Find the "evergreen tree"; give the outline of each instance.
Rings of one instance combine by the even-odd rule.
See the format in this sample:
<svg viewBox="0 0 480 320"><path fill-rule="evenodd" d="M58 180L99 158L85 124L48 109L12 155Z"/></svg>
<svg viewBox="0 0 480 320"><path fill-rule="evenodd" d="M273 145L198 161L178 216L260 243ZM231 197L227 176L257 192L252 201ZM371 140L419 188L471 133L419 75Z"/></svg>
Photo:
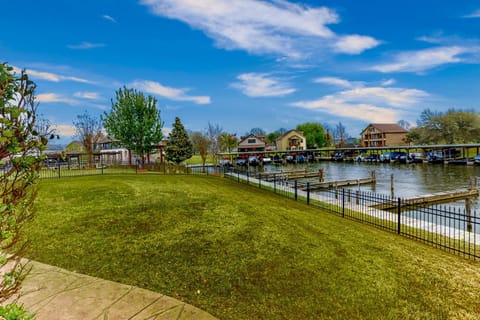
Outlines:
<svg viewBox="0 0 480 320"><path fill-rule="evenodd" d="M173 126L172 132L170 134L170 138L167 143L165 148L165 152L167 161L171 161L178 164L192 157L193 153L193 146L188 134L185 129L183 125L178 117L176 117Z"/></svg>

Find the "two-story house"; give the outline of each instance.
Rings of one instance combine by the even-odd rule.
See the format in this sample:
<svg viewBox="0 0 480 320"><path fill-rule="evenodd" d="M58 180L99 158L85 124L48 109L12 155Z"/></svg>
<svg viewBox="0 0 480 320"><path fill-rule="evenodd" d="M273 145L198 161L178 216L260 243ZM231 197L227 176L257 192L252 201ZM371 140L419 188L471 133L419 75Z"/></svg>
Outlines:
<svg viewBox="0 0 480 320"><path fill-rule="evenodd" d="M361 134L362 144L363 147L376 147L395 146L399 146L408 145L405 141L406 136L408 131L402 127L396 124L370 124L363 130Z"/></svg>
<svg viewBox="0 0 480 320"><path fill-rule="evenodd" d="M276 151L285 151L306 150L307 148L306 139L302 131L290 130L285 133L276 139Z"/></svg>

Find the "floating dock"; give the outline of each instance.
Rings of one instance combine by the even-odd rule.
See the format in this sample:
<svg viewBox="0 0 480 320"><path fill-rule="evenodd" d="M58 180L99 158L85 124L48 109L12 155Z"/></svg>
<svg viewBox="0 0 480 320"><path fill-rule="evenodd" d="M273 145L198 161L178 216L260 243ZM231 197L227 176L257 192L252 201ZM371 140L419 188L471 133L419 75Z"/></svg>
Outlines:
<svg viewBox="0 0 480 320"><path fill-rule="evenodd" d="M401 200L401 207L406 208L412 206L426 205L438 203L449 202L453 202L451 201L466 199L479 196L479 192L478 188L474 188L470 189L461 189L452 191L442 192L432 194L417 196L406 198ZM370 206L371 208L383 210L392 210L398 208L398 200L392 200L377 204L375 204Z"/></svg>
<svg viewBox="0 0 480 320"><path fill-rule="evenodd" d="M376 183L376 179L374 177L372 178L355 179L345 180L331 181L327 182L311 183L309 185L309 189L310 191L322 189L326 189L339 188L349 186L353 186L370 184L374 184ZM300 189L304 191L308 189L307 188L306 185L303 185Z"/></svg>

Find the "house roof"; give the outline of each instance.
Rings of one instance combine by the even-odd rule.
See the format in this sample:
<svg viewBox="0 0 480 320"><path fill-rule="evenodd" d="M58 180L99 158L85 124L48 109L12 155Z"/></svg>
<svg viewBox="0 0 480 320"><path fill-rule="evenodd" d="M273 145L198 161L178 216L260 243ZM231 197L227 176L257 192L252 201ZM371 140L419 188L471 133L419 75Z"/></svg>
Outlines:
<svg viewBox="0 0 480 320"><path fill-rule="evenodd" d="M397 124L391 123L383 123L379 124L377 123L372 123L374 124L369 124L369 126L363 130L363 132L369 128L370 127L374 127L380 131L384 133L408 133L408 131L402 127Z"/></svg>
<svg viewBox="0 0 480 320"><path fill-rule="evenodd" d="M264 147L265 145L264 137L262 136L256 136L252 134L242 138L238 145L240 146L259 147ZM252 139L250 138L256 138L256 143L252 144L253 143L248 143L248 139Z"/></svg>
<svg viewBox="0 0 480 320"><path fill-rule="evenodd" d="M292 133L293 132L297 133L300 136L304 138L305 138L304 136L304 132L302 131L298 131L294 129L290 130L286 132L282 135L277 138L276 140L280 140L284 138L286 136Z"/></svg>

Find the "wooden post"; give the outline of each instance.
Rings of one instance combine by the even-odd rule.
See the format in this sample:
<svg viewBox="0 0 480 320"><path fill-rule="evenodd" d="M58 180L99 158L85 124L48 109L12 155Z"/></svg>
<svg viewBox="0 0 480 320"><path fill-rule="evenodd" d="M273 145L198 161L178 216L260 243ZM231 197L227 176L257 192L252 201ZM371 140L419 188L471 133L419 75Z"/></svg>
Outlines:
<svg viewBox="0 0 480 320"><path fill-rule="evenodd" d="M470 198L466 198L465 201L465 210L466 214L467 230L468 232L472 232L472 228L471 213L471 200Z"/></svg>
<svg viewBox="0 0 480 320"><path fill-rule="evenodd" d="M373 183L376 183L376 175L375 170L372 170L371 173L371 178Z"/></svg>
<svg viewBox="0 0 480 320"><path fill-rule="evenodd" d="M323 176L323 168L320 168L318 172L319 178L319 182L323 182L324 181Z"/></svg>
<svg viewBox="0 0 480 320"><path fill-rule="evenodd" d="M356 193L356 205L359 205L360 203L360 190L357 190Z"/></svg>
<svg viewBox="0 0 480 320"><path fill-rule="evenodd" d="M393 199L394 195L394 174L391 174L391 180L390 178L391 182L390 180L391 184L391 196Z"/></svg>

